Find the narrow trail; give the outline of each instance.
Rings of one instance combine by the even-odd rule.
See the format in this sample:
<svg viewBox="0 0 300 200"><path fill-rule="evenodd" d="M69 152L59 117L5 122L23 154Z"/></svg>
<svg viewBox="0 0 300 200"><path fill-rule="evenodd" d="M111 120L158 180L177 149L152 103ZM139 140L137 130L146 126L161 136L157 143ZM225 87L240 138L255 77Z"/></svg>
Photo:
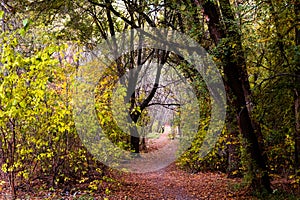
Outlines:
<svg viewBox="0 0 300 200"><path fill-rule="evenodd" d="M234 185L240 182L236 179L228 179L225 174L219 173L203 173L191 174L181 170L173 164L156 172L140 174L129 173L127 174L122 174L121 181L122 186L115 191L114 190L108 199L138 199L162 199L166 200L169 199L180 200L209 199L213 200L226 199L250 199L246 197L240 197L233 191Z"/></svg>
<svg viewBox="0 0 300 200"><path fill-rule="evenodd" d="M241 180L235 179L228 179L225 174L219 173L202 173L192 174L179 169L173 162L172 164L158 171L145 173L122 173L117 179L121 182L121 186L110 194L109 199L114 199L118 200L125 199L151 199L155 200L157 199L172 200L170 199L178 200L209 199L213 200L224 199L248 199L245 197L241 198L233 192L233 187ZM167 127L165 132L157 139L152 139L149 143L149 149L155 150L160 148L169 143L168 134L171 128Z"/></svg>

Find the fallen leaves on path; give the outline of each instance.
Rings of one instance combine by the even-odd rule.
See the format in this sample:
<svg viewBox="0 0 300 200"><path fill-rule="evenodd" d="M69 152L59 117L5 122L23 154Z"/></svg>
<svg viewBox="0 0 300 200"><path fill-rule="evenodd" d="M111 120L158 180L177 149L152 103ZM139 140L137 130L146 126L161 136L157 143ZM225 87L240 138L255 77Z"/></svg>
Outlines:
<svg viewBox="0 0 300 200"><path fill-rule="evenodd" d="M219 173L203 173L191 174L180 169L179 169L174 163L167 167L155 172L143 173L124 173L118 178L121 182L121 187L111 193L108 199L162 199L166 200L171 199L181 200L194 199L248 199L245 197L240 197L230 188L237 184L241 180L237 179L228 179L225 174ZM148 140L148 151L155 151L162 148L173 140L169 140L168 135L171 131L170 127L166 127L164 133L157 139Z"/></svg>
<svg viewBox="0 0 300 200"><path fill-rule="evenodd" d="M121 182L122 186L117 191L113 191L109 198L110 199L174 199L178 200L195 199L247 199L247 197L240 197L234 192L232 192L232 187L240 181L239 179L228 179L225 174L219 173L203 173L191 174L180 169L173 164L168 167L155 172L139 174L127 173L122 174Z"/></svg>
<svg viewBox="0 0 300 200"><path fill-rule="evenodd" d="M121 172L113 169L108 177L112 177L114 181L110 182L101 182L97 191L90 192L87 190L89 187L89 183L82 183L75 187L69 191L63 188L59 189L58 188L51 192L46 190L39 193L33 192L29 194L20 194L27 199L60 199L77 200L81 199L122 200L192 200L215 200L236 199L241 200L245 199L254 200L254 196L247 196L247 189L240 188L240 191L236 190L237 186L241 186L241 179L236 178L234 179L227 178L226 174L218 172L189 173L181 169L173 163L172 164L157 171L144 173L137 173ZM169 131L168 126L165 131L158 139L152 139L148 141L149 148L147 153L154 152L171 144L176 144L176 140L169 140L168 135ZM277 189L291 185L283 180L273 181ZM9 199L8 188L6 188L6 191L1 191L3 187L0 187L0 199ZM167 148L165 156L170 156L174 149L175 148ZM147 161L141 166L135 166L139 168L142 167L147 168ZM291 189L287 188L287 192Z"/></svg>

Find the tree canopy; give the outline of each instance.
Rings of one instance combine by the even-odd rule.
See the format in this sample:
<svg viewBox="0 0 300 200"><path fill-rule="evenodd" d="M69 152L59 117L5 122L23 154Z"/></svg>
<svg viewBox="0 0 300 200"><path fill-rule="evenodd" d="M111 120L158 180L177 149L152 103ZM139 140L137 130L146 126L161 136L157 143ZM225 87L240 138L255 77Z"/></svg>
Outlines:
<svg viewBox="0 0 300 200"><path fill-rule="evenodd" d="M98 160L115 158L119 161L113 165L128 164L127 159L142 159L146 154L154 151L151 142L163 144L165 140L159 137L160 132L169 134L168 142L173 145L177 144L176 165L187 172L199 173L220 171L231 178L243 178L242 186L258 195L274 195L278 189L273 183L276 179L285 178L297 197L299 193L300 172L300 59L299 2L294 0L183 0L60 0L46 1L18 0L12 1L0 0L1 46L0 61L0 197L3 191L9 191L12 198L16 198L23 193L36 193L40 190L53 191L64 186L64 193L81 184L89 191L104 194L109 198L111 185L117 185L118 181L111 173L115 173L114 169ZM216 100L221 89L216 86L219 81L223 83L226 94L226 115L225 124L216 140L207 140L213 120L214 104L223 105ZM92 92L94 100L91 107L75 107L81 99L74 99L74 89L85 95L85 87L92 82L97 84ZM191 48L188 37L200 45L208 59L196 64L210 67L198 69L191 61L200 50ZM178 32L177 38L164 42L168 36L158 31L158 37L148 40L152 35L146 32L151 28ZM103 135L91 123L92 117L75 118L74 113L83 113L88 111L94 111ZM203 74L212 72L212 64L220 72L220 78L206 80ZM100 153L99 149L110 146L104 142L103 137L116 146ZM190 59L179 53L180 48L189 50ZM205 156L201 156L202 148L212 146ZM90 76L83 76L85 67L89 67ZM83 80L80 78L92 76L98 80ZM129 39L120 39L123 33L128 33ZM93 59L94 52L105 56ZM127 152L126 156L119 154L118 148ZM106 44L107 52L97 47ZM87 131L84 138L78 129ZM196 120L193 113L200 113ZM179 39L179 33L187 37ZM136 34L132 30L142 30ZM155 41L163 47L158 48Z"/></svg>

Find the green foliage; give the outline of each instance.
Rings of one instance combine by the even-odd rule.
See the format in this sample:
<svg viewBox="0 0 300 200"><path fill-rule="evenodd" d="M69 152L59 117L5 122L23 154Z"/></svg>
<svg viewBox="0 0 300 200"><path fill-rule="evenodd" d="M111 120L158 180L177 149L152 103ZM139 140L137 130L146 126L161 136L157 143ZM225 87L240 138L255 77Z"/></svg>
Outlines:
<svg viewBox="0 0 300 200"><path fill-rule="evenodd" d="M93 196L89 195L83 195L77 198L74 199L78 200L94 200L95 198Z"/></svg>
<svg viewBox="0 0 300 200"><path fill-rule="evenodd" d="M267 192L263 193L254 193L253 195L259 199L263 199L278 200L298 200L299 198L298 196L293 194L286 191L274 190L272 194L268 194Z"/></svg>
<svg viewBox="0 0 300 200"><path fill-rule="evenodd" d="M191 147L185 152L182 155L179 159L177 163L182 167L187 170L192 172L207 171L212 171L214 170L226 172L227 166L227 157L225 151L226 147L225 144L226 138L227 136L223 133L220 138L219 138L217 143L211 151L204 157L200 155L200 150L203 144L204 139L207 133L208 124L209 120L206 120L201 123L201 127L192 143Z"/></svg>
<svg viewBox="0 0 300 200"><path fill-rule="evenodd" d="M1 99L0 104L0 149L1 153L0 160L1 170L5 175L11 187L12 193L14 193L15 187L22 183L26 183L29 190L31 181L36 179L45 180L46 185L40 184L45 189L48 187L56 187L61 184L66 184L79 182L87 176L97 163L90 155L82 145L75 129L74 123L72 119L72 107L70 93L70 86L75 68L68 63L58 59L63 56L67 45L57 45L54 38L50 40L51 36L48 37L48 42L43 44L43 49L33 49L30 54L25 53L26 47L20 42L25 40L16 33L8 35L1 34L1 44L0 95ZM98 174L102 175L101 169Z"/></svg>
<svg viewBox="0 0 300 200"><path fill-rule="evenodd" d="M158 139L160 137L160 133L154 132L147 134L147 138L150 139Z"/></svg>
<svg viewBox="0 0 300 200"><path fill-rule="evenodd" d="M100 79L99 84L96 89L96 103L95 105L99 119L99 122L104 132L110 140L112 142L122 148L128 148L128 144L126 143L128 140L128 135L124 131L128 130L126 116L128 107L126 104L124 107L123 99L126 94L125 88L121 87L117 87L115 92L114 90L115 84L118 79L118 76L113 76L108 68L107 71L103 73L103 77Z"/></svg>
<svg viewBox="0 0 300 200"><path fill-rule="evenodd" d="M257 24L244 23L243 28L244 36L243 45L246 50L247 62L250 84L252 88L253 114L261 126L265 147L266 153L269 159L268 163L271 174L278 174L286 177L294 172L294 155L295 151L294 146L295 119L293 106L294 100L294 82L293 73L297 68L297 64L295 65L297 50L295 43L293 27L295 22L291 19L295 17L293 10L292 3L277 1L272 1L272 3L262 3L259 7L257 15Z"/></svg>
<svg viewBox="0 0 300 200"><path fill-rule="evenodd" d="M93 179L88 176L92 169L102 176L105 168L94 160L82 145L76 133L71 113L70 88L75 68L64 61L60 61L55 55L63 56L66 45L57 45L65 42L56 40L50 33L66 41L79 40L89 47L105 39L115 32L122 31L135 25L146 27L145 18L138 12L145 12L146 16L156 16L154 23L159 27L171 27L192 37L213 54L215 62L222 67L222 58L229 58L226 62L236 61L239 57L234 55L242 50L245 57L251 93L248 108L252 118L261 128L262 135L259 135L259 141L264 144L264 153L268 158L267 163L271 177L291 177L294 181L294 185L299 185L299 176L295 176L295 140L296 136L294 108L295 92L300 87L294 79L299 71L300 50L295 41L295 30L299 25L299 18L295 13L296 1L289 0L283 1L276 0L268 1L235 1L230 6L235 12L235 20L221 19L223 25L228 24L232 25L224 31L233 32L232 28L238 29L232 37L224 38L215 46L208 28L209 20L203 13L201 5L177 1L169 1L165 4L161 4L162 1L141 1L134 5L129 1L124 1L128 9L116 9L125 19L132 20L132 24L126 22L108 9L91 3L93 1L51 1L37 2L18 0L8 2L4 10L0 10L0 17L2 28L0 40L1 47L0 78L0 167L10 185L17 183L26 183L30 186L31 180L39 179L47 182L46 187L55 187L60 184L75 182L84 183L90 181L90 190L97 190L102 179ZM210 108L205 85L193 71L182 65L183 70L190 79L190 83L197 93L201 112L201 120L200 129L190 148L177 160L181 166L192 171L209 170L217 170L226 171L229 165L227 160L230 134L228 130L224 130L216 146L206 157L202 158L199 154L207 129ZM127 91L119 87L113 97L115 84L118 78L116 74L116 66L110 66L109 72L105 71L96 90L96 107L99 123L110 140L115 144L125 149L129 150L129 140L127 122L123 114L127 112L128 106L121 103ZM251 160L245 149L246 142L235 141L242 167L238 167L238 172L248 172ZM287 199L293 197L278 191L269 196L265 194L262 198ZM142 126L148 124L151 119L147 110L144 110L138 123ZM182 127L184 137L181 138L183 146L189 142L190 133ZM245 183L253 178L253 173L246 173ZM174 124L179 124L181 116L178 114L174 119ZM140 113L141 108L137 106L130 111ZM112 24L109 24L107 12L112 15ZM120 115L114 114L113 107L117 110ZM208 1L221 3L226 1ZM232 128L238 132L238 126ZM207 1L191 1L200 3ZM102 147L94 146L96 150ZM8 32L4 30L17 30ZM137 5L139 9L134 9ZM157 137L153 134L149 136Z"/></svg>

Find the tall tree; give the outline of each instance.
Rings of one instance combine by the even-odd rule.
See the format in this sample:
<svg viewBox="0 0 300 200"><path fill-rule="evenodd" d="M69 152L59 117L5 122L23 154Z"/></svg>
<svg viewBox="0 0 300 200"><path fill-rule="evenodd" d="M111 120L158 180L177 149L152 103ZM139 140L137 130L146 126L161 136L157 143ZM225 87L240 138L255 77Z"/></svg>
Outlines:
<svg viewBox="0 0 300 200"><path fill-rule="evenodd" d="M300 30L299 25L295 25L295 42L296 48L295 61L296 65L295 78L294 99L294 103L295 121L295 136L294 134L295 142L295 166L296 174L300 176L300 69L299 64L300 60L298 55L300 51ZM295 18L296 22L299 21L300 13L300 4L295 2L294 6Z"/></svg>
<svg viewBox="0 0 300 200"><path fill-rule="evenodd" d="M232 1L224 0L213 1L209 0L159 1L103 1L99 0L75 1L61 1L57 0L50 3L48 1L29 3L34 8L45 11L49 8L52 17L47 17L48 20L58 16L66 15L64 30L59 30L63 33L72 32L78 33L78 37L86 42L103 41L118 32L131 28L141 28L145 26L170 27L192 36L208 50L212 52L213 47L217 47L215 55L222 65L229 101L229 116L228 121L232 130L232 134L237 137L236 127L238 127L247 143L246 148L250 158L249 170L252 176L252 186L259 189L261 185L270 192L270 186L264 149L262 143L260 128L254 120L249 80L249 76L262 79L266 76L277 76L276 72L286 72L285 66L288 61L284 61L288 43L285 44L286 27L282 28L283 22L289 18L281 11L294 6L295 21L299 20L299 4L294 1L286 1L282 2L274 0L262 1L238 1L237 4L253 4L253 10L259 9L260 14L266 10L267 14L263 17L252 16L254 24L250 26L260 26L259 20L269 24L266 28L266 40L273 44L268 47L258 44L256 49L263 48L259 56L263 61L256 65L265 64L269 68L262 72L258 72L260 68L254 73L245 67L251 63L255 56L250 57L244 49L242 44L245 37L241 34L238 22L245 20L246 16L236 14L233 10ZM296 169L299 169L299 151L300 147L299 130L299 71L297 50L293 64L292 73L293 80L287 84L287 80L281 82L286 88L293 84L289 89L289 96L292 90L294 96L294 101L289 97L289 112L293 103L295 126L294 140ZM136 58L142 55L138 52L128 56L126 61L119 59L117 67L118 76L122 77L126 70L133 66L126 66L125 62L138 65ZM136 93L130 93L127 97L131 104L130 112L132 120L136 122L140 115L136 108L145 104L136 101ZM291 37L297 49L299 44L299 27L295 25L295 34ZM138 140L134 136L131 140L134 151L138 152ZM273 103L269 108L273 109L272 114L278 110ZM266 120L269 126L272 126L272 118ZM264 97L269 96L264 90ZM281 100L280 94L275 97ZM115 5L124 6L120 9ZM133 72L132 77L137 76ZM269 80L269 86L273 83ZM276 129L282 128L278 125ZM278 80L273 78L274 82Z"/></svg>
<svg viewBox="0 0 300 200"><path fill-rule="evenodd" d="M207 21L211 37L218 46L219 50L222 54L220 58L222 63L225 83L227 87L227 93L232 101L234 108L233 108L237 118L240 131L246 141L246 150L250 158L248 169L252 179L251 184L254 189L259 189L263 188L270 192L272 191L266 163L266 160L263 155L263 151L262 147L259 143L258 136L259 127L255 127L254 122L251 118L249 105L251 103L249 98L250 92L250 88L242 44L241 37L231 5L229 0L219 0L220 7L211 1L201 1L204 13L207 17ZM222 17L220 14L221 11Z"/></svg>

